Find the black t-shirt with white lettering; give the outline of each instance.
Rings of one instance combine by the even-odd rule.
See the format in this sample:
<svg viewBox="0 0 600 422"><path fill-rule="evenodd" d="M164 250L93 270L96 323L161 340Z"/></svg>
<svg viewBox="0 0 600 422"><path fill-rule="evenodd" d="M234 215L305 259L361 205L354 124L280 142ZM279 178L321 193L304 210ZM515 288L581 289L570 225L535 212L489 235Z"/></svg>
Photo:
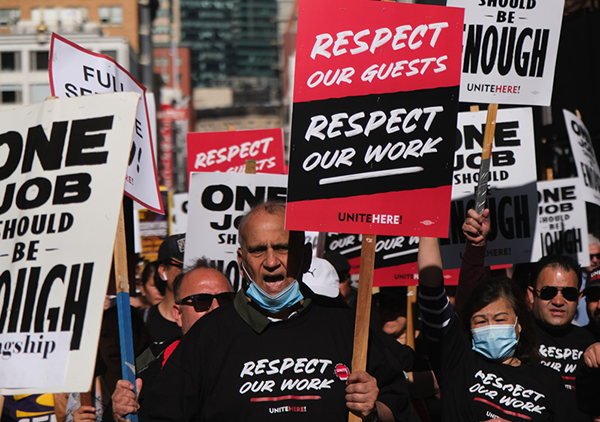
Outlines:
<svg viewBox="0 0 600 422"><path fill-rule="evenodd" d="M161 371L140 412L140 421L282 421L347 421L348 415L345 397L346 380L351 371L354 323L354 312L338 301L314 298L312 305L295 317L269 325L259 334L237 313L233 304L222 307L201 318L186 334ZM380 389L378 399L389 407L402 420L411 420L406 414L411 413L407 388L402 369L403 358L397 359L396 353L398 344L383 333L371 330L367 372L376 378Z"/></svg>
<svg viewBox="0 0 600 422"><path fill-rule="evenodd" d="M442 399L442 421L455 422L477 422L500 418L510 421L567 421L572 410L566 398L567 392L558 374L543 365L536 364L512 366L494 362L473 351L470 340L462 331L458 320L445 294L445 288L441 285L434 287L420 286L418 298L423 318L423 332L432 365L440 386Z"/></svg>
<svg viewBox="0 0 600 422"><path fill-rule="evenodd" d="M564 403L565 390L556 374L541 365L523 365L515 367L490 361L471 349L466 338L461 331L456 318L443 340L443 347L433 347L434 353L430 353L430 359L440 361L441 374L438 373L442 395L443 421L482 421L499 417L511 421L565 421L568 410Z"/></svg>
<svg viewBox="0 0 600 422"><path fill-rule="evenodd" d="M568 391L568 399L574 404L576 400L575 393L575 386L576 372L579 360L589 345L594 344L594 338L586 329L571 324L567 328L558 330L551 330L543 326L536 321L538 340L540 346L539 351L542 358L542 363L558 372L561 376ZM570 416L569 420L574 421L589 421L589 417L577 409L574 414Z"/></svg>

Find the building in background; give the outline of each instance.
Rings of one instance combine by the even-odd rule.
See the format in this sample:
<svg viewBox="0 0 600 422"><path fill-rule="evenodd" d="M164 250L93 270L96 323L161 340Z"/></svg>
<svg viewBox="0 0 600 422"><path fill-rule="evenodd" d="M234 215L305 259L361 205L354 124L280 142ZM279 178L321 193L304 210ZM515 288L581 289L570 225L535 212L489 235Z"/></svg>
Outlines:
<svg viewBox="0 0 600 422"><path fill-rule="evenodd" d="M29 34L35 32L43 24L48 32L56 32L68 38L68 34L73 34L81 32L123 37L127 39L134 51L138 52L139 41L138 30L138 7L137 2L126 0L1 0L0 5L0 34Z"/></svg>
<svg viewBox="0 0 600 422"><path fill-rule="evenodd" d="M138 45L137 4L127 0L3 0L0 3L0 110L16 106L32 104L42 101L51 95L49 82L48 67L51 32L57 33L89 50L110 56L135 77L138 71L136 50Z"/></svg>
<svg viewBox="0 0 600 422"><path fill-rule="evenodd" d="M51 95L48 70L50 41L50 34L45 33L21 34L10 34L0 35L0 110L42 102ZM73 33L64 35L72 41L85 48L101 54L105 54L113 58L126 69L130 69L135 66L135 55L126 39L122 37L100 37L95 33Z"/></svg>

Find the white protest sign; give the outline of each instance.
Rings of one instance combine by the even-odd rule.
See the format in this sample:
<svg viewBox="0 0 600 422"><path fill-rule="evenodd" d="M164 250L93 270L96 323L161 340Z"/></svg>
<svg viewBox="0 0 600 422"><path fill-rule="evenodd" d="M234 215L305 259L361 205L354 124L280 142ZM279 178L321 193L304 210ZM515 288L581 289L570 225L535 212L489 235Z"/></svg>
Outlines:
<svg viewBox="0 0 600 422"><path fill-rule="evenodd" d="M52 94L60 98L71 98L80 96L123 91L140 93L142 97L136 115L136 123L132 144L125 140L131 148L128 152L129 159L125 187L126 194L147 208L160 214L164 213L159 190L151 128L145 94L145 87L138 82L124 69L110 57L91 52L53 33L52 37L49 69Z"/></svg>
<svg viewBox="0 0 600 422"><path fill-rule="evenodd" d="M490 208L490 215L492 228L488 240L486 265L497 265L520 262L529 262L532 250L537 199L533 118L531 108L498 109L491 163L488 196L486 207ZM461 229L468 209L474 208L474 191L477 186L487 111L473 113L469 112L459 113L458 123L460 145L455 153L449 239L440 239L443 262L446 269L459 268L466 241Z"/></svg>
<svg viewBox="0 0 600 422"><path fill-rule="evenodd" d="M170 232L176 234L183 233L187 233L188 207L188 198L189 196L187 192L183 193L175 194L172 195L172 204L171 213L172 217L171 226Z"/></svg>
<svg viewBox="0 0 600 422"><path fill-rule="evenodd" d="M563 110L567 131L577 170L579 180L580 194L585 201L600 205L600 171L591 138L587 129L581 120L574 114L567 110Z"/></svg>
<svg viewBox="0 0 600 422"><path fill-rule="evenodd" d="M0 113L3 124L0 136L0 192L3 197L0 207L0 337L3 352L0 366L1 394L67 392L88 391L94 371L101 319L111 266L118 218L121 206L129 146L123 139L129 139L134 131L137 107L140 97L138 93L114 93L63 100L53 100ZM19 368L28 367L27 371L14 372L17 362ZM54 374L51 378L41 374Z"/></svg>
<svg viewBox="0 0 600 422"><path fill-rule="evenodd" d="M252 205L268 200L285 201L287 189L287 176L271 174L211 173L205 172L193 172L190 178L190 189L188 207L188 221L184 262L186 266L191 265L195 259L205 257L215 261L232 283L235 289L239 288L241 279L237 262L237 251L239 243L237 227L242 216L249 211Z"/></svg>
<svg viewBox="0 0 600 422"><path fill-rule="evenodd" d="M447 6L465 7L465 23L463 45L463 59L459 98L462 102L533 105L550 106L556 60L565 0L476 0L448 0Z"/></svg>
<svg viewBox="0 0 600 422"><path fill-rule="evenodd" d="M530 262L535 262L541 257L552 254L569 255L583 266L589 266L589 260L586 209L585 202L578 193L578 178L538 182L538 206L537 223L535 228L534 247Z"/></svg>

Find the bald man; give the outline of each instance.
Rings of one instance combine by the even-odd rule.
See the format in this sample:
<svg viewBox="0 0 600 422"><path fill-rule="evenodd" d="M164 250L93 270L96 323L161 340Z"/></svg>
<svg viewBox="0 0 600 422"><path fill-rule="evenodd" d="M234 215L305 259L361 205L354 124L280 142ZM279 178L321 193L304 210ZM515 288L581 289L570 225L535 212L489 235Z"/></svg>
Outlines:
<svg viewBox="0 0 600 422"><path fill-rule="evenodd" d="M253 208L240 222L238 260L247 286L235 296L234 306L223 307L201 319L190 329L161 372L140 413L140 421L182 421L243 420L251 422L324 420L337 422L348 421L348 410L365 421L411 420L409 414L415 410L410 405L404 374L393 356L403 346L378 331L372 330L369 337L369 357L366 371L351 371L355 313L340 300L314 294L302 281L311 264L311 245L305 244L304 233L287 231L284 227L285 206L274 203L264 203Z"/></svg>
<svg viewBox="0 0 600 422"><path fill-rule="evenodd" d="M221 306L232 303L235 296L230 282L212 263L204 258L200 258L183 273L177 276L173 282L174 304L172 308L173 318L181 329L183 336L202 317ZM137 400L131 383L125 380L118 381L116 389L112 396L113 419L120 422L126 421L126 415L137 411L143 401L146 391L150 390L157 375L171 354L179 344L180 340L178 339L168 344L163 343L153 350L147 350L147 363L142 363L142 355L136 362L139 377L137 381L138 395L144 385L144 395Z"/></svg>

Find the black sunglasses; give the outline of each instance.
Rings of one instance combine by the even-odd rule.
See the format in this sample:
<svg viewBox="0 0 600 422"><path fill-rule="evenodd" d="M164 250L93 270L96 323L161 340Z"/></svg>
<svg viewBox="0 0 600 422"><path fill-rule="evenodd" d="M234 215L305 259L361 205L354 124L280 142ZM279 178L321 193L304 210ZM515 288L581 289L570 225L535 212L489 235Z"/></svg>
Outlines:
<svg viewBox="0 0 600 422"><path fill-rule="evenodd" d="M216 297L220 307L233 302L236 293L230 292L226 292L215 295L202 293L198 294L191 295L184 298L176 304L181 305L188 305L193 306L196 312L205 312L209 310L213 301Z"/></svg>
<svg viewBox="0 0 600 422"><path fill-rule="evenodd" d="M579 295L579 290L574 287L563 287L561 288L553 286L544 286L540 290L534 289L540 299L545 300L550 300L554 298L558 293L560 291L562 295L566 300L571 301L576 301Z"/></svg>
<svg viewBox="0 0 600 422"><path fill-rule="evenodd" d="M593 258L600 259L600 253L595 253L597 254L590 254L590 260L595 259Z"/></svg>

